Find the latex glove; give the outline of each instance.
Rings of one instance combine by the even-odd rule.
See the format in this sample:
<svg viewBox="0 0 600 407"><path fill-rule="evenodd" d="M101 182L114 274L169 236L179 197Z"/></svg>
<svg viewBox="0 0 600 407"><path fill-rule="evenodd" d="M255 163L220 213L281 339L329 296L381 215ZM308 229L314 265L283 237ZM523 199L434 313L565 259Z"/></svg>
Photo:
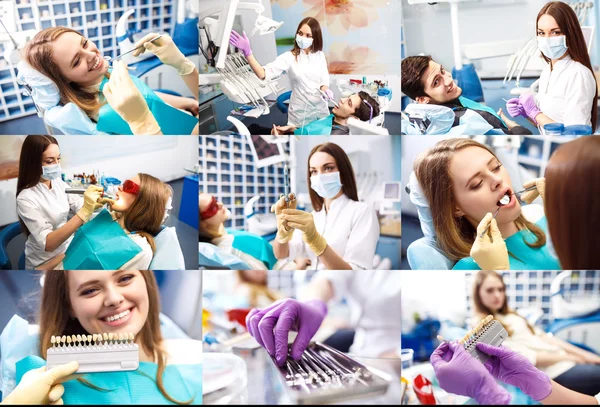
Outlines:
<svg viewBox="0 0 600 407"><path fill-rule="evenodd" d="M535 185L536 189L522 193L520 199L529 204L535 200L539 195L544 201L545 191L545 178L543 177L541 178L537 178L529 181L523 184L523 188L528 188Z"/></svg>
<svg viewBox="0 0 600 407"><path fill-rule="evenodd" d="M111 207L115 204L116 200L109 198L105 197L101 197L97 202L102 205L107 204Z"/></svg>
<svg viewBox="0 0 600 407"><path fill-rule="evenodd" d="M116 61L113 66L113 70L109 81L105 85L103 89L103 93L110 106L128 123L131 129L134 134L160 134L161 130L156 120L150 111L144 98L131 79L125 63L121 61Z"/></svg>
<svg viewBox="0 0 600 407"><path fill-rule="evenodd" d="M496 383L495 379L478 360L474 358L464 349L463 345L456 342L443 342L431 355L430 360L433 367L440 386L445 390L451 393L467 396L475 399L478 404L487 405L510 404L510 394L506 390Z"/></svg>
<svg viewBox="0 0 600 407"><path fill-rule="evenodd" d="M320 326L327 313L327 306L322 300L313 300L305 302L301 302L294 299L282 299L263 309L252 309L246 318L246 325L249 332L257 341L260 345L264 347L271 356L275 357L277 363L280 367L285 363L288 353L288 335L290 331L297 331L298 334L291 347L291 357L295 360L299 360Z"/></svg>
<svg viewBox="0 0 600 407"><path fill-rule="evenodd" d="M277 242L282 243L288 243L292 238L294 230L293 228L287 225L282 216L284 209L288 208L295 209L297 202L293 193L291 193L287 196L290 200L287 206L283 193L275 204L271 206L271 212L275 213L277 222L277 233L275 238Z"/></svg>
<svg viewBox="0 0 600 407"><path fill-rule="evenodd" d="M482 343L476 343L477 349L491 356L484 365L494 378L517 387L532 398L537 401L544 399L549 396L552 391L551 381L548 375L538 369L523 356L508 349L503 347L497 347Z"/></svg>
<svg viewBox="0 0 600 407"><path fill-rule="evenodd" d="M536 116L541 112L536 104L534 95L530 93L525 93L520 95L519 101L526 115L536 124L537 124Z"/></svg>
<svg viewBox="0 0 600 407"><path fill-rule="evenodd" d="M244 31L242 36L232 29L229 42L243 53L246 58L251 55L252 55L252 51L250 46L250 42Z"/></svg>
<svg viewBox="0 0 600 407"><path fill-rule="evenodd" d="M61 365L49 370L44 367L31 370L24 374L18 386L3 400L2 404L63 404L62 397L64 392L64 388L60 382L69 380L68 376L72 375L79 367L78 362L74 361L67 364Z"/></svg>
<svg viewBox="0 0 600 407"><path fill-rule="evenodd" d="M508 254L507 248L492 213L487 213L477 227L477 235L471 249L470 254L479 267L483 270L510 270ZM488 232L481 236L489 223L490 225ZM491 231L491 239L489 234Z"/></svg>
<svg viewBox="0 0 600 407"><path fill-rule="evenodd" d="M155 55L165 64L173 67L181 77L193 73L196 68L195 64L187 58L184 55L177 47L170 36L167 34L163 34L162 37L157 40L150 42L149 41L160 34L155 33L150 33L135 43L135 47L144 46L134 51L133 56L136 57L143 54L147 50Z"/></svg>
<svg viewBox="0 0 600 407"><path fill-rule="evenodd" d="M513 117L521 116L525 116L525 112L518 98L512 98L507 101L506 105L506 109L510 116Z"/></svg>
<svg viewBox="0 0 600 407"><path fill-rule="evenodd" d="M327 88L324 92L329 100L334 100L334 95L332 91L330 90L332 89Z"/></svg>
<svg viewBox="0 0 600 407"><path fill-rule="evenodd" d="M313 215L304 211L293 209L285 209L283 212L282 218L287 221L288 225L303 232L303 239L305 242L317 257L321 255L325 250L327 246L326 240L317 232L314 220Z"/></svg>
<svg viewBox="0 0 600 407"><path fill-rule="evenodd" d="M76 214L82 219L84 223L89 221L94 211L102 207L104 205L98 202L102 195L103 188L95 185L90 185L86 190L83 195L84 201L82 208Z"/></svg>

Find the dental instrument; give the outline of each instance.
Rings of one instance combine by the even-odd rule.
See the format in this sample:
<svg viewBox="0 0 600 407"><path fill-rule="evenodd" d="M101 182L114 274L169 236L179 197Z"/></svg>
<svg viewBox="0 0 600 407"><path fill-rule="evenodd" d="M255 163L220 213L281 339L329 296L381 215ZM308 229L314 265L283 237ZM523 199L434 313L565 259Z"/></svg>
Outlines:
<svg viewBox="0 0 600 407"><path fill-rule="evenodd" d="M485 343L496 347L501 345L504 340L508 337L508 333L499 321L495 320L492 315L489 315L483 319L471 330L462 338L457 341L475 358L477 359L482 363L484 363L491 357L475 348L477 343Z"/></svg>
<svg viewBox="0 0 600 407"><path fill-rule="evenodd" d="M531 191L535 189L537 189L537 185L533 185L520 191L514 192L513 191L513 195L517 196L525 192ZM520 200L520 197L519 198Z"/></svg>
<svg viewBox="0 0 600 407"><path fill-rule="evenodd" d="M139 348L135 342L133 333L103 333L90 335L73 335L51 336L51 346L47 351L47 370L76 360L80 364L76 373L111 372L138 370L139 364Z"/></svg>
<svg viewBox="0 0 600 407"><path fill-rule="evenodd" d="M86 188L79 188L74 187L70 188L66 188L65 190L66 195L67 194L84 195ZM103 192L101 196L105 198L111 199L115 201L116 197L112 195L106 194Z"/></svg>
<svg viewBox="0 0 600 407"><path fill-rule="evenodd" d="M495 218L499 211L502 206L505 205L510 202L510 198L509 197L507 202L506 200L507 196L506 195L498 202L502 205L499 205L498 209L494 212L492 219L496 219ZM485 229L480 236L481 237L482 237L486 234L489 229L491 225L491 220L490 223Z"/></svg>
<svg viewBox="0 0 600 407"><path fill-rule="evenodd" d="M290 183L289 172L287 164L287 162L284 166L284 190L286 206L288 209L292 200L295 200L295 195L294 193L294 198L292 199L289 198L290 190Z"/></svg>
<svg viewBox="0 0 600 407"><path fill-rule="evenodd" d="M144 44L141 45L133 48L126 52L121 54L115 58L114 59L109 56L104 56L103 58L108 61L111 65L115 62L119 60L123 57L139 49L144 47ZM159 35L149 40L148 42L153 42L161 38L162 34Z"/></svg>
<svg viewBox="0 0 600 407"><path fill-rule="evenodd" d="M339 106L337 102L335 102L335 100L329 98L325 92L324 92L320 89L318 89L322 97L322 99L329 103L329 101L337 108L339 108Z"/></svg>

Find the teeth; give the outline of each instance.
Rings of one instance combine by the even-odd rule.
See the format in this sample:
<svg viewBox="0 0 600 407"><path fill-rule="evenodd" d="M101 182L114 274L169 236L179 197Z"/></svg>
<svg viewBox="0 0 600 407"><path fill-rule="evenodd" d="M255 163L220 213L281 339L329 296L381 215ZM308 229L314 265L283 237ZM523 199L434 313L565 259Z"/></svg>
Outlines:
<svg viewBox="0 0 600 407"><path fill-rule="evenodd" d="M118 314L104 318L107 322L112 322L122 318L130 313L130 310L126 310Z"/></svg>

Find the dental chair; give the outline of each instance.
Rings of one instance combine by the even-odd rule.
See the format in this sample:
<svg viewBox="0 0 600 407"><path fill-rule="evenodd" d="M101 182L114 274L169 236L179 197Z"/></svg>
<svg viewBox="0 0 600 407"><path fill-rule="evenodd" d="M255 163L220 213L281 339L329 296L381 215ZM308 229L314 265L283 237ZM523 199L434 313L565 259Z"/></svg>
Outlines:
<svg viewBox="0 0 600 407"><path fill-rule="evenodd" d="M19 222L15 222L6 226L5 228L0 231L0 270L15 270L10 260L7 249L8 244L15 238L21 234L21 227ZM24 270L25 268L25 261L24 248L19 257L18 264L18 268L15 269Z"/></svg>

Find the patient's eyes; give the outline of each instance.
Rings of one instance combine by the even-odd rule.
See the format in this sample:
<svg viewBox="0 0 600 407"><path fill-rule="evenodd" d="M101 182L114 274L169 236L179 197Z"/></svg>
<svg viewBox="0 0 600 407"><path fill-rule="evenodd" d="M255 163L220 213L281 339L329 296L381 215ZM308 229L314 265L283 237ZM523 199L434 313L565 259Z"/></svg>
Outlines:
<svg viewBox="0 0 600 407"><path fill-rule="evenodd" d="M134 275L130 274L122 276L121 276L118 281L120 283L127 283L131 282L131 281L134 277Z"/></svg>
<svg viewBox="0 0 600 407"><path fill-rule="evenodd" d="M73 66L73 67L77 67L79 64L81 60L81 59L79 56L76 61ZM88 40L86 39L82 45L83 48L86 49L88 44Z"/></svg>
<svg viewBox="0 0 600 407"><path fill-rule="evenodd" d="M473 185L469 188L472 190L476 190L479 189L482 185L483 184L483 180L480 181L480 182L475 185Z"/></svg>

